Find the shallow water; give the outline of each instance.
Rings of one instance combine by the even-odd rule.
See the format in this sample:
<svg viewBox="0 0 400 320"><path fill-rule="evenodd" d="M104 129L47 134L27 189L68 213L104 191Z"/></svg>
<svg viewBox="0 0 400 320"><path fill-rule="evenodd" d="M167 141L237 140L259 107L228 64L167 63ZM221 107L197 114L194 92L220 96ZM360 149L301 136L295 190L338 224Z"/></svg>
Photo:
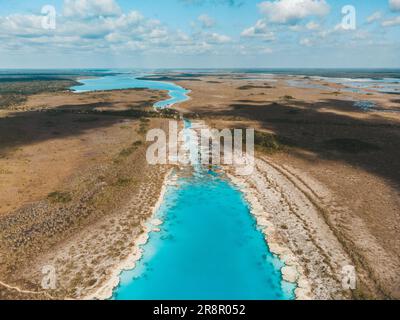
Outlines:
<svg viewBox="0 0 400 320"><path fill-rule="evenodd" d="M166 222L161 227L162 232L152 232L148 243L143 246L144 256L135 269L121 273L121 285L115 290L113 298L118 300L133 299L284 299L293 299L294 285L282 282L280 270L282 263L269 252L263 234L259 231L246 203L240 192L224 179L210 172L204 172L188 178L180 178L177 186L171 186L156 217Z"/></svg>
<svg viewBox="0 0 400 320"><path fill-rule="evenodd" d="M329 82L340 84L346 86L342 91L360 93L368 93L367 89L368 90L380 92L385 93L400 94L400 79L394 78L384 78L380 79L362 78L357 79L347 78L322 78Z"/></svg>
<svg viewBox="0 0 400 320"><path fill-rule="evenodd" d="M318 89L332 91L340 91L345 92L358 93L363 94L368 93L368 90L385 93L400 94L400 79L388 78L379 79L357 78L334 78L313 76L309 78L315 81L324 81L332 83L339 84L345 86L345 87L338 90L330 87L323 84L318 84L309 82L309 79L303 79L288 80L286 81L289 86L300 88L311 89Z"/></svg>
<svg viewBox="0 0 400 320"><path fill-rule="evenodd" d="M145 88L157 90L167 90L170 96L169 99L157 102L155 105L156 108L165 108L172 104L185 101L189 99L187 95L190 91L172 83L158 81L140 80L131 75L119 75L115 76L106 76L98 78L88 79L82 79L78 81L83 85L71 87L71 91L80 92L123 89L140 88Z"/></svg>
<svg viewBox="0 0 400 320"><path fill-rule="evenodd" d="M193 299L210 300L219 299L254 299L273 300L294 299L295 284L284 282L281 274L282 262L270 252L262 232L259 230L241 191L234 187L228 180L214 172L205 170L199 165L194 164L192 172L187 176L178 178L176 185L169 185L161 206L155 216L165 222L158 232L150 232L148 242L142 246L143 256L134 269L122 272L120 276L121 283L114 291L112 299L124 300L176 299L180 300ZM139 80L124 76L113 76L94 79L82 80L83 86L75 87L78 92L130 88L145 88L170 90L171 99L155 105L159 107L165 107L174 102L179 102L187 99L186 90L174 84L154 81ZM197 148L186 135L186 146L190 149ZM186 120L184 125L189 128L192 124Z"/></svg>
<svg viewBox="0 0 400 320"><path fill-rule="evenodd" d="M241 192L226 179L213 171L206 170L199 164L196 157L199 146L190 139L190 134L185 134L185 143L187 150L192 150L193 172L188 176L178 178L176 185L169 185L161 207L156 214L156 218L164 221L160 232L151 232L148 243L142 247L144 254L135 269L121 273L121 282L114 292L113 299L119 300L140 299L144 300L155 299L205 299L256 299L273 300L294 299L295 285L282 281L281 269L284 265L269 250L263 234L257 227L256 222ZM185 120L185 127L191 127L190 121Z"/></svg>
<svg viewBox="0 0 400 320"><path fill-rule="evenodd" d="M377 106L375 102L366 100L362 100L360 101L356 101L354 104L354 106L361 109L365 111L370 111L376 108Z"/></svg>

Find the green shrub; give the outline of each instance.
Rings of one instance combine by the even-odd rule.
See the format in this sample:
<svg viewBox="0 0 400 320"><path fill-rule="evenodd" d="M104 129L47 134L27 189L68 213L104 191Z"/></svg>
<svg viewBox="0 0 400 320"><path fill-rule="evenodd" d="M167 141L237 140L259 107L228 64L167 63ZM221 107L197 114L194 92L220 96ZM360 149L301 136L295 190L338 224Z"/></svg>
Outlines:
<svg viewBox="0 0 400 320"><path fill-rule="evenodd" d="M125 187L131 185L134 181L133 179L129 178L118 178L116 182L112 185L115 187Z"/></svg>
<svg viewBox="0 0 400 320"><path fill-rule="evenodd" d="M71 201L72 199L71 195L70 194L66 192L62 192L56 191L57 192L53 192L48 195L47 199L53 203L67 203Z"/></svg>
<svg viewBox="0 0 400 320"><path fill-rule="evenodd" d="M284 146L282 142L276 135L268 133L256 131L254 139L255 145L257 147L260 149L265 152L272 153L284 150Z"/></svg>

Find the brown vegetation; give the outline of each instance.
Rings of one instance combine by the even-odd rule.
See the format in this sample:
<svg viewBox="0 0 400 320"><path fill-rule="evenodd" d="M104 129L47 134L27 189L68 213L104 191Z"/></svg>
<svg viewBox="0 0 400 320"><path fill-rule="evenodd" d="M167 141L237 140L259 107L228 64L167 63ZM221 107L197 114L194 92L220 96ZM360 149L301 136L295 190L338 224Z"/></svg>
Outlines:
<svg viewBox="0 0 400 320"><path fill-rule="evenodd" d="M3 110L0 115L0 281L10 287L0 284L0 298L24 298L28 299L55 298L78 298L86 295L107 280L108 272L131 252L134 240L142 231L142 223L152 214L152 207L158 198L167 169L148 165L145 158L145 134L149 128L166 126L164 118L175 117L173 111L157 112L152 108L153 103L166 97L166 93L147 90L120 90L120 91L77 94L66 92L28 95L24 104L15 106L10 110ZM42 267L47 265L55 266L57 283L56 289L41 293Z"/></svg>

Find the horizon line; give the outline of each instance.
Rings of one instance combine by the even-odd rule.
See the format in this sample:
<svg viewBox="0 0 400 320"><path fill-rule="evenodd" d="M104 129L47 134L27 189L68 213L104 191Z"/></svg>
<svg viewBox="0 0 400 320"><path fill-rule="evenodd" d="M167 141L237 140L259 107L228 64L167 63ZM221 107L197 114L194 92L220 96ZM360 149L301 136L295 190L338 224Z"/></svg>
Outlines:
<svg viewBox="0 0 400 320"><path fill-rule="evenodd" d="M187 69L196 70L242 70L246 69L257 70L294 70L298 69L305 70L314 70L318 69L323 70L400 70L400 66L398 67L219 67L221 68L213 67L69 67L61 68L49 67L45 68L41 67L0 67L0 70L98 70L102 69L111 70L135 69L142 70L156 69L161 70L189 70Z"/></svg>

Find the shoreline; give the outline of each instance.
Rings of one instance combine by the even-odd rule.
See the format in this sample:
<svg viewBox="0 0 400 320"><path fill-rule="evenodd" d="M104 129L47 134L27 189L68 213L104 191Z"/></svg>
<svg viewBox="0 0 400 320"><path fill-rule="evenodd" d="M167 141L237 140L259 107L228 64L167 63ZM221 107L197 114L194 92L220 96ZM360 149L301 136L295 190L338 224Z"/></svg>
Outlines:
<svg viewBox="0 0 400 320"><path fill-rule="evenodd" d="M343 288L341 275L344 266L352 265L351 260L331 229L320 214L320 208L308 195L297 181L293 181L286 175L273 166L277 165L257 156L255 171L249 176L239 176L228 170L228 177L244 194L246 199L251 206L251 212L255 216L258 225L264 233L271 252L277 255L285 264L281 271L284 280L298 284L295 292L296 300L316 299L320 300L333 299L350 299L351 292Z"/></svg>
<svg viewBox="0 0 400 320"><path fill-rule="evenodd" d="M275 226L271 220L268 213L259 200L260 195L252 189L247 181L240 175L230 173L232 168L233 167L223 167L222 171L233 187L237 189L243 196L249 208L250 213L255 219L257 227L260 229L264 236L265 241L271 253L276 256L285 265L280 269L281 275L281 282L285 281L296 285L294 292L295 300L311 300L313 296L311 292L311 287L303 269L298 262L298 259L288 247L277 240L277 236L274 237L277 233ZM196 124L208 127L207 124L193 121L192 124ZM254 168L254 172L258 173L257 168Z"/></svg>
<svg viewBox="0 0 400 320"><path fill-rule="evenodd" d="M394 131L397 127L394 101L390 103L391 96L375 93L364 98L376 101L383 109L379 111L382 118L376 119L374 110L362 111L354 107L350 96L359 101L363 96L355 93L323 92L319 89L304 89L287 86L284 75L276 82L257 86L259 79L229 77L202 77L199 82L178 81L188 92L189 100L165 106L192 117L191 121L203 121L213 128L253 127L260 132L293 139L294 145L286 149L286 142L282 141L284 152L258 153L256 170L252 176L239 176L228 167L222 170L233 175L253 217L271 251L282 260L288 258L290 263L280 270L285 279L300 278L292 259L296 260L306 274L314 299L332 299L395 296L397 256L392 254L397 244L395 209L399 207L394 187L389 184L397 167L394 159L397 154ZM31 194L29 186L48 173L47 164L52 162L53 178L48 183L57 182L71 171L78 180L88 163L96 169L92 177L103 169L104 160L110 161L125 147L123 143L128 136L125 123L119 126L118 117L106 117L78 112L55 118L52 113L40 112L75 104L78 110L84 110L88 104L101 108L101 103L109 102L111 110L121 111L135 103L135 108L141 108L141 101L148 100L149 110L160 99L148 90L113 89L108 92L100 90L78 98L74 91L47 92L27 95L27 102L0 111L0 117L6 119L3 134L11 142L21 126L29 128L29 135L11 144L22 148L14 154L11 148L3 151L11 156L3 159L2 166L7 188L7 179L12 178L22 191L10 193L13 209L2 206L4 213L30 212L19 205L32 199L32 208L40 208L40 216L55 204L37 207L36 200L54 191L71 191L75 194L75 184L43 185ZM61 286L72 290L68 295L86 298L98 293L106 284L112 285L110 275L115 280L114 270L125 263L134 265L141 253L135 243L149 240L145 235L159 230L156 220L148 220L159 197L168 168L161 173L154 173L143 181L157 181L138 195L138 199L146 197L136 208L133 193L125 193L130 202L117 201L117 210L107 214L98 224L82 229L92 231L93 237L80 231L69 234L43 255L40 245L33 247L32 252L39 252L37 268L33 272L28 259L27 272L23 272L16 266L15 275L21 274L20 286L26 286L21 280L40 279L40 264L49 261L58 266ZM378 145L380 149L367 151L371 157L343 152L340 143L331 148L329 142L341 139L345 128L356 144L364 142ZM346 265L354 265L359 276L357 291L342 291L341 268ZM96 282L76 282L72 276L80 276L82 270L88 270L93 257ZM74 207L68 213L81 211L97 217L98 210L90 211L77 205L86 201L77 191L77 196L68 206ZM135 224L120 237L117 227L128 223L135 212ZM111 252L117 237L123 244L114 246L120 254L114 261L112 255L104 254L106 245ZM123 193L122 189L111 189L114 183L104 184L103 177L97 186L107 188L118 196ZM33 179L27 186L20 178L26 168ZM106 229L116 233L110 238L98 232L103 221ZM119 164L110 168L111 173L129 168ZM64 151L65 143L79 152L71 154ZM107 132L107 146L96 130ZM76 251L68 251L77 242L86 242ZM24 112L35 111L29 121L25 120ZM67 262L77 262L76 271L67 267ZM42 232L38 241L49 242ZM4 254L5 258L14 263L14 256ZM47 156L36 162L36 155ZM19 231L15 233L15 240L23 234ZM75 80L98 78L85 76ZM169 96L166 91L162 95L166 100ZM138 172L128 170L134 177ZM64 228L56 236L63 236ZM69 128L78 128L71 134ZM295 128L300 122L302 130ZM61 289L54 294L63 295ZM380 192L370 193L371 188ZM105 208L107 203L99 202ZM292 255L285 255L288 249Z"/></svg>
<svg viewBox="0 0 400 320"><path fill-rule="evenodd" d="M109 280L102 285L93 293L83 298L82 300L107 300L111 298L115 289L120 283L120 276L122 272L136 268L136 263L142 258L143 254L142 246L148 242L151 232L157 232L156 226L150 227L147 225L152 223L156 218L155 216L163 201L169 184L171 180L173 169L170 169L165 176L158 200L154 206L152 211L152 215L144 222L144 232L137 237L134 241L134 244L132 252L130 256L115 267L113 269Z"/></svg>
<svg viewBox="0 0 400 320"><path fill-rule="evenodd" d="M224 170L225 175L232 184L244 197L249 207L250 212L256 220L257 227L262 231L267 245L271 253L276 256L285 265L279 270L281 273L281 284L285 281L296 285L293 293L296 300L310 300L312 297L310 286L303 269L297 262L297 258L288 247L274 240L270 236L275 233L275 228L272 222L269 222L268 215L262 207L255 194L244 179L229 173ZM111 278L105 283L94 293L84 298L84 300L91 300L95 299L104 300L110 299L113 295L114 291L120 283L120 279L121 273L127 270L132 270L136 267L136 263L143 257L144 252L142 246L149 241L151 232L160 232L159 226L164 223L155 215L165 199L165 195L169 184L173 181L172 177L173 169L171 169L165 177L160 195L153 209L152 214L144 224L145 225L144 232L136 238L132 253L127 259L114 268Z"/></svg>
<svg viewBox="0 0 400 320"><path fill-rule="evenodd" d="M287 246L283 245L274 239L273 234L276 233L276 229L273 223L268 219L268 215L264 210L258 199L257 195L243 178L225 172L225 173L229 180L243 195L249 206L250 212L256 220L257 226L262 232L265 238L265 240L271 253L277 256L285 265L280 269L282 276L282 280L296 285L294 292L295 300L312 300L312 295L309 283L302 267L298 264L296 256L292 252Z"/></svg>
<svg viewBox="0 0 400 320"><path fill-rule="evenodd" d="M181 89L185 91L184 93L185 99L180 101L170 103L164 106L162 104L174 98L171 94L174 90L170 89L157 89L146 87L143 89L161 91L166 91L169 97L168 99L158 101L154 103L152 107L156 110L162 109L166 109L178 104L186 102L191 100L190 93L192 93L192 90L186 88L179 85L174 82L165 81L147 80L141 79L131 75L134 80L150 81L158 83L162 83L166 84L175 85L177 89ZM102 76L82 76L75 79L78 85L72 86L68 88L68 92L79 94L80 93L95 92L112 91L129 90L136 89L136 87L131 87L116 89L89 90L75 90L71 88L85 85L86 84L80 80L102 79L110 75L104 75ZM157 104L161 104L162 106L157 106Z"/></svg>
<svg viewBox="0 0 400 320"><path fill-rule="evenodd" d="M165 82L168 83L172 83L180 87L187 92L185 92L186 99L182 101L176 102L170 103L172 104L167 104L164 106L157 106L158 103L163 103L169 100L173 99L173 97L170 93L174 90L165 90L167 91L170 98L168 99L159 101L153 104L153 108L157 111L170 108L173 106L186 102L191 100L191 98L189 94L193 91L180 86L172 82Z"/></svg>

